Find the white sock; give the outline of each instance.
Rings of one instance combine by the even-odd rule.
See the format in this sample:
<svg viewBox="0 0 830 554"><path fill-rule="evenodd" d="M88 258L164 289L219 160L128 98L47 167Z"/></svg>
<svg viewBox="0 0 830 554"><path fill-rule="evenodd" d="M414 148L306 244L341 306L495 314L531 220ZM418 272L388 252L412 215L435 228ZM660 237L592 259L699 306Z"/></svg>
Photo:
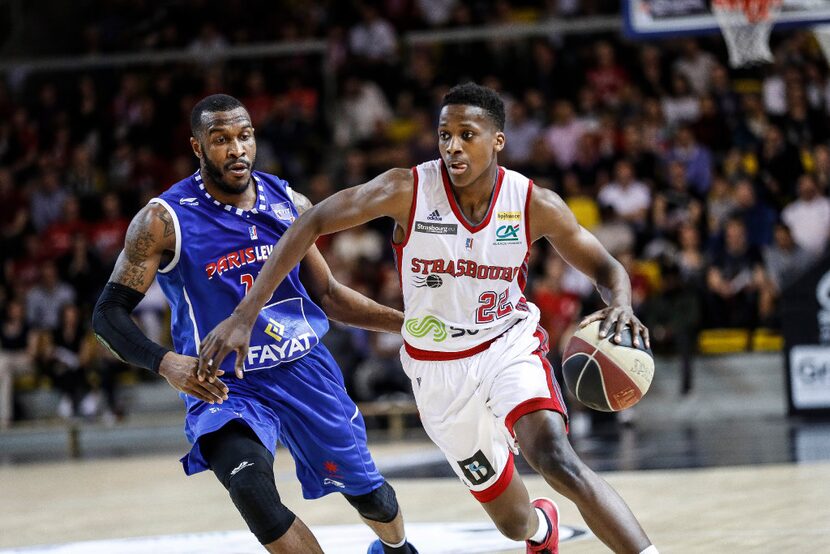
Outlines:
<svg viewBox="0 0 830 554"><path fill-rule="evenodd" d="M380 539L382 543L391 548L399 548L403 546L406 542L406 538L404 537L400 542L396 544L392 544L387 542ZM649 552L645 554L653 554Z"/></svg>
<svg viewBox="0 0 830 554"><path fill-rule="evenodd" d="M530 540L536 543L540 543L544 541L547 536L550 529L550 525L547 518L542 511L538 508L534 508L537 514L539 522L537 532L528 540ZM654 554L649 552L648 554Z"/></svg>
<svg viewBox="0 0 830 554"><path fill-rule="evenodd" d="M659 553L657 549L653 544L648 547L639 553L642 554L659 554Z"/></svg>

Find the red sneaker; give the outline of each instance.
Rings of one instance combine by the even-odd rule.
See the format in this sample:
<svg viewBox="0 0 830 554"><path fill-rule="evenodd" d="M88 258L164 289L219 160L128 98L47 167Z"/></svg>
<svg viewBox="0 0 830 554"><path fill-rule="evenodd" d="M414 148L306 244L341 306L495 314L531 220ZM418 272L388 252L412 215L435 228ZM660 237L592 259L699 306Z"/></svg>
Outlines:
<svg viewBox="0 0 830 554"><path fill-rule="evenodd" d="M548 534L543 542L539 544L532 543L530 540L526 541L527 546L526 550L526 554L536 553L537 554L558 554L559 534L558 528L559 516L557 505L551 500L547 498L539 498L532 501L532 507L541 509L550 524L550 529Z"/></svg>

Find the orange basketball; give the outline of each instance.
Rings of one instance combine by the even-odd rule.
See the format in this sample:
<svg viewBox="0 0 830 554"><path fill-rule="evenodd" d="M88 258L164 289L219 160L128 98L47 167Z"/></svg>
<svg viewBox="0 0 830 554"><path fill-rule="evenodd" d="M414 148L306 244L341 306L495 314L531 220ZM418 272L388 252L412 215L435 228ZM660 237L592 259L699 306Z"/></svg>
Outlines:
<svg viewBox="0 0 830 554"><path fill-rule="evenodd" d="M651 351L642 344L638 347L633 346L631 330L627 327L622 331L622 339L620 343L611 342L613 332L604 338L599 336L600 321L596 321L577 331L568 342L563 357L563 373L566 384L577 399L586 406L599 411L616 412L635 405L649 389L654 373L654 360Z"/></svg>

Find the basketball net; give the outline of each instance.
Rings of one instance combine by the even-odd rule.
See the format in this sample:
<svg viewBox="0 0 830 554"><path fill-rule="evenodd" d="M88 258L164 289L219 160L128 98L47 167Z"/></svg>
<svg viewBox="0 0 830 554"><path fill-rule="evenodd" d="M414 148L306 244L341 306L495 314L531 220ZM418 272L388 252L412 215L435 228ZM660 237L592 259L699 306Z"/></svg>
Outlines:
<svg viewBox="0 0 830 554"><path fill-rule="evenodd" d="M739 67L773 61L772 53L769 47L769 38L775 18L780 11L782 0L712 0L712 9L726 42L729 53L731 67Z"/></svg>

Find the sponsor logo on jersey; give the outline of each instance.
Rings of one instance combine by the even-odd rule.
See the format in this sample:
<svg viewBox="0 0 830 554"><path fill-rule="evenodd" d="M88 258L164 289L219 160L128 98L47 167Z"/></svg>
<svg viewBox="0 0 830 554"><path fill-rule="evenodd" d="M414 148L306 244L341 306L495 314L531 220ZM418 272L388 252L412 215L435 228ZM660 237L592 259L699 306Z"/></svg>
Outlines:
<svg viewBox="0 0 830 554"><path fill-rule="evenodd" d="M179 204L185 206L197 206L199 205L199 201L195 198L193 197L189 197L191 198L182 198L179 200Z"/></svg>
<svg viewBox="0 0 830 554"><path fill-rule="evenodd" d="M457 462L461 468L464 475L469 482L474 485L478 485L483 483L495 476L495 472L492 466L481 450L478 450L473 456L467 459Z"/></svg>
<svg viewBox="0 0 830 554"><path fill-rule="evenodd" d="M249 226L249 235L251 240L258 240L258 238L257 229L255 225L253 226Z"/></svg>
<svg viewBox="0 0 830 554"><path fill-rule="evenodd" d="M417 288L429 287L430 288L438 288L442 286L443 282L442 278L438 275L434 274L430 274L425 277L419 276L415 276L413 279L413 286Z"/></svg>
<svg viewBox="0 0 830 554"><path fill-rule="evenodd" d="M325 478L323 481L323 485L331 485L335 486L339 488L345 488L345 484L340 481L335 480L330 478Z"/></svg>
<svg viewBox="0 0 830 554"><path fill-rule="evenodd" d="M433 211L427 217L428 222L429 221L442 221L442 217L437 209Z"/></svg>
<svg viewBox="0 0 830 554"><path fill-rule="evenodd" d="M468 277L483 280L500 280L511 282L515 279L521 268L515 267L494 266L479 264L474 261L465 259L453 260L412 258L410 268L412 273L426 276L430 274L446 274L457 277Z"/></svg>
<svg viewBox="0 0 830 554"><path fill-rule="evenodd" d="M504 211L502 212L497 212L497 220L516 221L521 221L521 211Z"/></svg>
<svg viewBox="0 0 830 554"><path fill-rule="evenodd" d="M270 206L272 210L276 215L278 219L289 222L293 222L295 218L291 209L291 206L289 202L283 202L279 203L272 203Z"/></svg>
<svg viewBox="0 0 830 554"><path fill-rule="evenodd" d="M520 224L510 224L499 226L496 231L496 242L493 244L498 244L519 243L520 241L519 233L520 229Z"/></svg>
<svg viewBox="0 0 830 554"><path fill-rule="evenodd" d="M446 235L457 235L457 224L426 223L419 221L415 221L415 232L431 234Z"/></svg>
<svg viewBox="0 0 830 554"><path fill-rule="evenodd" d="M412 318L405 321L404 327L409 334L417 338L422 338L431 333L433 342L443 342L447 337L447 332L446 325L434 316L426 316L423 318Z"/></svg>
<svg viewBox="0 0 830 554"><path fill-rule="evenodd" d="M245 371L251 371L273 367L304 357L319 341L319 337L306 319L301 298L291 298L266 306L261 312L255 323L245 363Z"/></svg>
<svg viewBox="0 0 830 554"><path fill-rule="evenodd" d="M214 262L207 263L205 269L208 279L212 279L215 275L221 275L225 272L236 268L240 268L246 265L258 262L265 262L273 249L273 245L259 245L232 252L224 255Z"/></svg>

